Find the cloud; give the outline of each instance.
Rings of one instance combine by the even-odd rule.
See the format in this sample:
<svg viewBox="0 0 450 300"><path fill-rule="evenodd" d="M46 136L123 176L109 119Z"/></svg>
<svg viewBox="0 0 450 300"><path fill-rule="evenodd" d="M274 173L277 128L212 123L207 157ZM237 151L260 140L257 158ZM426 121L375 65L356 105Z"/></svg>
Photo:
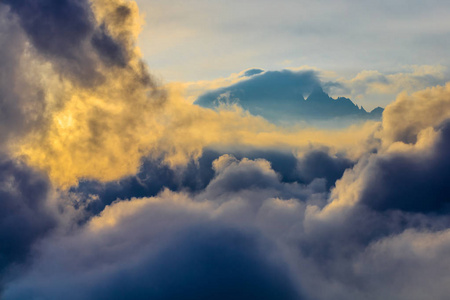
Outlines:
<svg viewBox="0 0 450 300"><path fill-rule="evenodd" d="M281 115L288 117L292 117L286 113L290 111L298 112L300 109L300 102L315 88L321 85L316 73L312 71L293 72L288 70L280 71L267 71L234 84L230 86L207 92L199 97L194 103L204 107L212 108L216 107L220 102L227 103L236 103L253 114L260 115L271 120L275 120Z"/></svg>
<svg viewBox="0 0 450 300"><path fill-rule="evenodd" d="M276 126L235 106L222 106L216 111L195 106L178 94L185 86L162 87L153 78L142 61L135 43L140 24L136 5L128 1L42 1L26 5L24 1L1 4L1 39L10 39L11 45L0 50L5 67L0 74L1 105L12 115L0 120L4 155L0 163L0 265L3 299L118 299L137 298L176 299L245 298L316 299L411 299L428 297L445 300L449 292L447 260L450 222L448 218L448 161L446 154L449 144L448 86L440 86L409 95L403 93L384 111L382 122L370 122L344 129L322 130L311 128ZM301 79L300 90L289 90L290 95L304 95L320 82L317 71L263 71L250 69L217 83L248 88L258 97L269 91L256 88L273 80L291 87ZM389 84L396 78L370 73L364 80ZM30 8L36 9L36 19L30 18ZM54 39L44 40L49 31ZM48 14L48 23L41 21Z"/></svg>
<svg viewBox="0 0 450 300"><path fill-rule="evenodd" d="M239 150L223 153L206 149L197 160L192 160L185 166L171 168L161 160L145 159L138 174L116 181L107 182L93 181L81 181L77 187L72 187L69 191L78 197L80 202L85 203L87 211L94 214L100 213L105 207L118 199L127 199L137 197L148 197L155 196L165 189L193 194L202 193L204 198L215 199L222 194L232 193L259 188L261 193L265 195L279 196L287 198L294 197L306 199L310 193L327 194L347 168L351 168L354 163L344 156L331 154L327 149L315 149L305 152L302 157L296 157L295 153L276 150L251 150L245 151Z"/></svg>
<svg viewBox="0 0 450 300"><path fill-rule="evenodd" d="M21 39L14 50L7 47L9 54L26 53L26 60L16 56L11 62L10 69L16 69L17 74L28 74L13 82L19 85L20 93L10 88L10 84L6 80L4 90L12 97L6 98L16 120L23 120L6 133L14 137L14 142L6 144L9 155L22 159L28 164L47 172L53 183L65 190L83 180L113 181L135 174L139 169L142 157L149 156L156 160L161 158L172 166L178 166L200 157L204 148L261 147L269 148L280 145L286 149L294 145L299 149L311 144L325 144L331 148L359 144L359 139L367 137L365 131L373 130L374 123L361 128L350 128L347 133L324 132L312 129L285 129L274 126L260 118L256 118L237 108L224 108L216 112L194 106L178 95L174 87L165 90L153 79L140 57L135 38L139 30L140 19L134 2L116 0L112 2L94 1L91 6L81 2L66 0L58 4L47 5L45 1L38 1L33 4L38 13L36 19L29 19L30 9L23 1L8 2L9 12L5 22L16 29ZM74 12L63 26L58 24L65 21L64 13L72 8ZM54 32L54 38L48 41L44 38L46 30ZM48 13L48 24L38 20ZM71 24L81 24L79 30L72 30ZM69 47L73 41L79 41L76 48ZM87 72L100 80L86 76L82 72ZM19 69L19 61L28 64ZM33 26L34 20L42 24ZM107 51L109 55L103 55L100 51ZM4 68L6 79L10 77Z"/></svg>
<svg viewBox="0 0 450 300"><path fill-rule="evenodd" d="M443 86L438 86L426 89L415 93L411 95L404 93L398 96L397 100L387 107L386 111L383 115L383 123L384 133L388 142L392 142L399 141L409 143L415 143L418 133L423 129L427 127L433 127L437 126L449 117L449 109L450 101L447 99L450 92L450 84Z"/></svg>
<svg viewBox="0 0 450 300"><path fill-rule="evenodd" d="M272 169L270 164L267 160L261 159L251 160L244 158L239 161L235 157L228 155L224 155L213 161L213 168L215 171L215 176L203 192L197 196L201 199L220 201L227 200L235 195L249 199L255 199L272 197L276 198L287 199L295 198L305 200L315 195L317 198L326 197L326 191L325 182L319 178L308 185L302 184L296 182L288 183L281 182L281 177Z"/></svg>
<svg viewBox="0 0 450 300"><path fill-rule="evenodd" d="M292 101L297 101L310 93L315 87L320 86L320 82L316 72L312 70L306 70L295 72L288 70L272 71L260 72L249 79L238 82L228 87L221 88L216 91L207 92L197 100L197 104L203 106L209 106L213 105L211 101L228 92L234 93L232 96L243 101L255 102L255 101L263 103L269 102L270 103L276 100L289 102Z"/></svg>
<svg viewBox="0 0 450 300"><path fill-rule="evenodd" d="M444 85L449 80L449 76L447 68L441 65L413 65L411 66L404 66L401 71L387 73L374 70L365 70L360 72L351 78L340 78L336 76L326 79L329 80L325 85L331 94L339 96L345 96L355 100L367 107L384 106L392 102L400 92L412 93L430 87L438 85Z"/></svg>
<svg viewBox="0 0 450 300"><path fill-rule="evenodd" d="M420 232L413 230L408 230L399 235L387 238L370 246L364 254L360 257L356 263L356 267L360 274L367 277L371 287L374 289L379 289L387 287L383 296L387 298L423 299L429 297L436 299L445 299L448 291L443 284L448 278L448 274L444 271L448 266L447 260L441 259L447 255L449 248L449 231L445 230L436 233ZM397 280L390 281L391 278L386 278L383 274L393 274ZM428 280L431 278L439 278L439 280ZM379 263L381 257L384 263ZM411 274L405 277L404 274Z"/></svg>
<svg viewBox="0 0 450 300"><path fill-rule="evenodd" d="M233 298L243 299L256 297L263 299L271 299L276 296L281 299L299 299L298 288L293 282L285 263L273 256L276 246L251 230L244 231L210 219L210 213L215 210L213 205L207 203L193 202L184 196L166 192L159 198L135 199L129 202L119 202L107 208L100 216L95 218L80 232L72 236L51 240L41 248L36 268L26 276L9 286L4 295L5 299L20 299L32 297L43 297L47 299L57 299L64 295L70 299L124 299L132 296L138 299L151 297L157 299L176 299L183 296L188 299ZM129 234L132 230L134 234L131 240Z"/></svg>
<svg viewBox="0 0 450 300"><path fill-rule="evenodd" d="M345 170L353 166L353 162L344 156L338 154L336 155L329 155L325 149L315 149L304 154L300 159L297 166L300 177L307 182L310 182L316 178L323 178L327 180L327 185L332 186L340 178L341 178Z"/></svg>
<svg viewBox="0 0 450 300"><path fill-rule="evenodd" d="M255 68L251 69L249 69L244 72L241 76L242 77L250 77L255 75L260 74L264 72L264 70Z"/></svg>
<svg viewBox="0 0 450 300"><path fill-rule="evenodd" d="M0 3L0 40L4 46L0 50L0 61L2 68L0 75L0 104L2 108L0 111L0 151L4 152L8 145L18 136L22 136L35 127L41 125L45 119L42 115L45 108L44 90L38 85L28 80L35 75L33 65L33 61L28 57L27 53L29 49L26 44L26 39L20 27L15 20L11 19L5 6Z"/></svg>
<svg viewBox="0 0 450 300"><path fill-rule="evenodd" d="M99 297L124 299L130 295L169 299L179 297L178 292L197 298L217 296L224 288L235 297L270 295L276 293L284 299L358 299L362 298L375 299L388 295L393 298L408 299L416 297L407 286L420 283L422 268L410 267L425 265L431 284L421 285L421 295L430 293L441 298L448 292L445 284L445 265L437 263L446 250L448 221L446 216L430 215L400 207L396 210L381 210L368 204L363 199L364 193L357 194L359 200L344 208L330 212L334 199L320 192L311 192L317 184L304 185L284 183L265 160L236 159L228 154L213 161L215 176L203 191L191 194L165 190L155 197L133 198L127 201L118 201L108 206L71 235L51 237L40 245L32 267L23 275L9 283L4 295L5 299L21 299L35 296L56 299L69 290L74 298L95 299ZM367 171L359 175L369 177L375 166L361 161L352 172L367 167ZM347 172L339 182L348 184L335 189L349 188ZM432 244L424 242L439 237L439 241ZM372 154L381 159L387 154ZM405 249L414 251L405 255Z"/></svg>
<svg viewBox="0 0 450 300"><path fill-rule="evenodd" d="M326 0L312 4L306 1L287 0L277 6L270 0L248 0L245 4L234 2L212 2L200 0L188 6L179 0L174 0L168 3L150 3L144 0L138 0L140 7L149 17L139 41L143 48L144 55L151 65L168 80L189 81L207 78L216 78L243 68L258 66L268 70L276 70L284 67L286 60L291 61L293 66L312 64L322 69L333 70L346 75L358 73L363 68L370 70L378 70L385 74L395 72L403 65L440 63L446 66L450 65L445 50L450 47L447 40L449 24L447 17L450 7L446 1L436 0L433 4L416 1L410 2L410 7L405 7L403 2L382 1L375 4L351 0L335 1ZM383 107L395 98L394 94L391 98L377 97L383 103L370 105L371 101L363 102L359 99L351 98L366 108L372 109L378 105ZM221 16L214 19L210 16Z"/></svg>
<svg viewBox="0 0 450 300"><path fill-rule="evenodd" d="M324 145L337 150L348 151L350 155L357 155L364 145L369 131L373 131L378 125L374 123L368 123L363 126L350 127L343 131L277 127L261 118L250 116L238 108L225 108L217 112L189 104L172 92L163 105L157 106L138 90L132 95L125 95L125 91L119 85L114 92L109 88L108 93L113 93L114 98L100 98L103 86L96 99L91 92L73 95L62 111L56 112L48 129L40 134L30 136L19 144L15 154L24 156L30 164L46 170L57 184L66 187L76 184L80 179L98 179L104 181L116 180L137 173L142 157L149 155L153 158L163 157L165 162L173 166L184 165L192 158L198 158L204 149L258 148L305 149L311 145ZM128 97L133 97L133 102L127 101Z"/></svg>
<svg viewBox="0 0 450 300"><path fill-rule="evenodd" d="M132 49L126 40L134 36L127 23L137 22L135 4L118 0L102 7L109 16L102 15L98 10L92 11L99 7L85 0L68 0L56 1L41 0L30 3L26 1L3 1L18 18L21 26L36 50L48 60L50 60L57 71L85 85L90 85L101 80L106 68L113 67L125 68L130 62ZM119 25L124 25L120 33L116 30ZM119 39L118 34L122 35Z"/></svg>
<svg viewBox="0 0 450 300"><path fill-rule="evenodd" d="M379 107L373 112L368 112L354 103L348 98L340 97L334 99L324 92L323 88L329 89L343 86L337 82L323 82L320 78L321 73L314 69L300 68L296 70L288 69L277 71L264 71L257 69L257 75L245 77L245 79L224 87L217 88L212 90L207 90L196 99L194 103L203 107L216 109L222 105L237 105L254 115L261 116L273 123L288 126L299 124L318 127L333 128L337 126L345 127L366 120L380 120L383 109ZM247 72L252 72L256 69L251 69Z"/></svg>
<svg viewBox="0 0 450 300"><path fill-rule="evenodd" d="M58 225L58 221L55 211L51 206L49 201L52 193L52 187L47 177L23 164L5 157L1 157L0 162L0 277L0 284L3 286L6 273L11 268L26 261L30 254L32 248L35 243L45 236Z"/></svg>
<svg viewBox="0 0 450 300"><path fill-rule="evenodd" d="M361 201L374 208L383 210L388 209L400 209L404 211L429 212L439 212L448 213L449 209L450 200L448 196L450 192L448 188L448 170L450 163L448 160L447 152L450 146L450 127L448 121L439 128L439 135L433 147L429 153L418 152L409 154L391 153L379 158L372 162L370 179L361 196Z"/></svg>
<svg viewBox="0 0 450 300"><path fill-rule="evenodd" d="M134 2L116 0L107 4L100 1L94 2L65 0L61 1L36 1L31 4L25 1L6 1L9 11L3 22L16 25L23 41L6 47L12 53L25 53L23 74L32 73L17 80L17 89L24 85L25 90L20 92L21 97L27 97L27 102L23 101L15 104L19 115L21 110L28 113L17 117L25 119L23 123L32 125L8 147L11 153L26 160L31 164L49 172L51 178L62 186L72 184L82 177L101 177L110 179L134 173L138 167L142 153L152 142L151 134L144 140L141 128L146 132L157 132L154 115L164 102L165 93L159 90L141 60L135 42L139 21L137 8ZM11 61L11 68L18 68L22 62L18 57ZM42 92L33 97L25 92L32 88ZM127 163L119 162L126 154L132 157ZM63 175L65 167L73 170L73 174ZM45 119L39 123L31 123L33 117ZM4 72L5 78L15 78ZM5 87L6 92L12 88Z"/></svg>

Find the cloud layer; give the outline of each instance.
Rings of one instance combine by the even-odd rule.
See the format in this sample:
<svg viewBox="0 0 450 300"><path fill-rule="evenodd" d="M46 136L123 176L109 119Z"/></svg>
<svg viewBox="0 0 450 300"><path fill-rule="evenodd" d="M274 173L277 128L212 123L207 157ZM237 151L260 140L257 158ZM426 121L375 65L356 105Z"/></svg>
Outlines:
<svg viewBox="0 0 450 300"><path fill-rule="evenodd" d="M386 109L380 122L371 122L343 129L324 130L309 128L276 126L235 106L222 107L216 111L194 105L182 97L182 86L176 84L164 88L150 75L135 43L141 22L136 4L131 1L38 0L31 3L24 1L4 1L0 6L0 40L9 41L0 51L4 67L0 72L1 125L0 194L0 293L2 299L253 299L444 299L448 297L450 234L448 181L450 165L447 155L450 144L450 85L438 86L412 94L401 93ZM302 78L300 92L309 91L318 81L313 70L296 74ZM264 75L254 68L236 76L226 84L242 84L244 77ZM292 88L283 72L266 72ZM255 97L261 99L268 91L255 89Z"/></svg>

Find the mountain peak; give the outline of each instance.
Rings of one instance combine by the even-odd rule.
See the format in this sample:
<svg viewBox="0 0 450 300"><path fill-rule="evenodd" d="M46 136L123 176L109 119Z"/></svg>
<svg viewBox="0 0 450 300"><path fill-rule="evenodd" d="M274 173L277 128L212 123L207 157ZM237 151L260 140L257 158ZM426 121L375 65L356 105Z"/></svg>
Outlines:
<svg viewBox="0 0 450 300"><path fill-rule="evenodd" d="M288 71L270 71L262 72L258 69L249 69L247 74L255 74L247 79L231 85L207 92L199 96L194 104L215 109L225 99L229 99L254 115L261 116L272 122L279 123L294 121L334 120L346 118L350 120L373 119L380 119L384 109L378 108L370 113L354 103L348 98L342 97L332 98L324 91L314 74L306 72L295 73ZM311 92L305 101L304 96L309 91Z"/></svg>
<svg viewBox="0 0 450 300"><path fill-rule="evenodd" d="M321 102L332 100L329 96L328 94L323 91L322 87L318 86L316 86L306 100L308 101Z"/></svg>

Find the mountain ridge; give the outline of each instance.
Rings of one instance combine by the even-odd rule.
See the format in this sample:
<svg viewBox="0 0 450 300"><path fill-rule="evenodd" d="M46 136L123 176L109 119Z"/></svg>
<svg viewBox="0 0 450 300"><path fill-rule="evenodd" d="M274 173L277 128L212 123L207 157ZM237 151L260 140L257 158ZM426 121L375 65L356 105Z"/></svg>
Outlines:
<svg viewBox="0 0 450 300"><path fill-rule="evenodd" d="M369 112L355 104L351 99L344 97L332 98L324 91L319 82L307 73L298 74L280 71L270 71L251 76L251 78L233 85L208 92L198 97L194 104L204 107L215 109L221 104L237 104L254 115L258 115L276 123L291 121L315 121L339 119L360 120L380 120L384 109L378 106Z"/></svg>

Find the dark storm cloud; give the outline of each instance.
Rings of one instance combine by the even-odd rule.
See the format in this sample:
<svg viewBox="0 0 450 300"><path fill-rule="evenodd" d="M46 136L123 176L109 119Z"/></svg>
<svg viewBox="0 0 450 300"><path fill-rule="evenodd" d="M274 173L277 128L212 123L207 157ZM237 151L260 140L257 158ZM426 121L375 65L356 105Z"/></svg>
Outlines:
<svg viewBox="0 0 450 300"><path fill-rule="evenodd" d="M3 3L7 4L11 10L18 18L23 29L35 48L47 59L55 64L59 72L66 74L85 84L92 84L92 80L101 78L98 68L100 60L109 65L124 67L126 63L125 50L122 45L113 39L107 31L105 26L98 26L88 0L38 0L34 1L20 0L4 0Z"/></svg>
<svg viewBox="0 0 450 300"><path fill-rule="evenodd" d="M361 196L361 202L377 210L397 210L428 213L432 212L441 213L448 213L450 208L450 185L448 184L450 180L450 158L448 154L450 147L450 122L446 121L440 128L440 134L439 138L429 154L412 154L408 155L394 154L380 157L376 159L371 167L370 178Z"/></svg>
<svg viewBox="0 0 450 300"><path fill-rule="evenodd" d="M47 178L42 174L32 170L24 164L6 159L3 156L0 160L0 276L2 276L7 267L24 261L29 253L31 246L40 238L46 235L56 224L56 217L47 205L47 202L51 188L50 184Z"/></svg>

